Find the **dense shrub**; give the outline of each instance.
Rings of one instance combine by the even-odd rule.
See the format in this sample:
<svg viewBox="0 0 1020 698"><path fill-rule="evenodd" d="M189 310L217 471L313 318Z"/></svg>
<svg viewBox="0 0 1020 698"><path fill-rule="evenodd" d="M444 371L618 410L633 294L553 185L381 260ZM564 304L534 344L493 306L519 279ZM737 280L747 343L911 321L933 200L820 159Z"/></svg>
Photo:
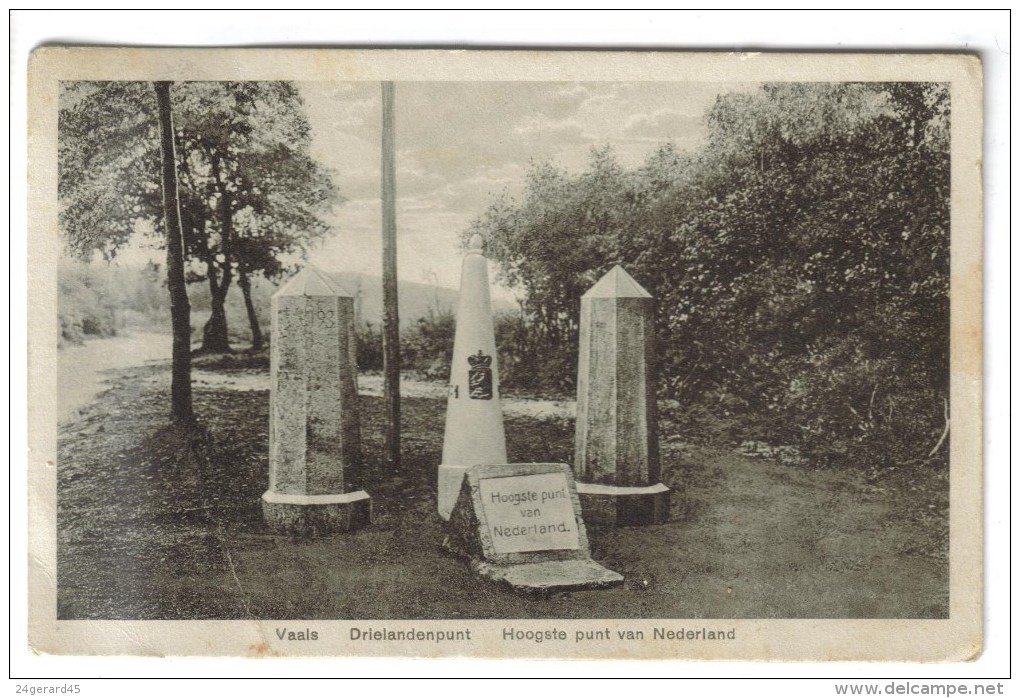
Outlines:
<svg viewBox="0 0 1020 698"><path fill-rule="evenodd" d="M369 322L363 321L355 327L356 339L356 359L359 370L364 371L383 371L383 345L381 328Z"/></svg>
<svg viewBox="0 0 1020 698"><path fill-rule="evenodd" d="M401 329L401 369L419 378L429 380L448 380L454 339L454 315L450 312L429 312L426 316L419 318L412 326ZM357 354L358 369L364 371L383 371L383 350L382 327L363 320L356 326Z"/></svg>
<svg viewBox="0 0 1020 698"><path fill-rule="evenodd" d="M709 139L699 153L685 154L666 144L638 168L623 168L608 148L593 150L588 168L574 175L547 163L533 166L522 198L498 197L463 235L483 234L487 254L499 264L501 280L522 297L521 316L500 330L506 384L544 391L570 390L574 381L580 296L611 267L620 263L656 297L661 395L684 406L676 419L722 429L729 439L758 438L793 444L823 460L860 464L877 459L926 459L944 431L949 371L949 95L945 85L930 83L784 83L721 96L705 116ZM935 455L945 460L945 444Z"/></svg>
<svg viewBox="0 0 1020 698"><path fill-rule="evenodd" d="M544 340L537 326L529 320L524 313L499 313L495 319L495 338L499 353L501 384L503 390L549 397L568 397L572 394L576 378L577 362L577 343L565 342L551 343Z"/></svg>
<svg viewBox="0 0 1020 698"><path fill-rule="evenodd" d="M115 336L119 331L128 326L141 327L163 326L168 315L165 298L166 292L161 283L158 270L152 266L141 269L111 266L95 266L64 258L58 265L58 315L61 342L79 343L90 337Z"/></svg>
<svg viewBox="0 0 1020 698"><path fill-rule="evenodd" d="M88 336L108 336L116 334L118 322L116 308L101 281L85 267L78 265L61 267L58 277L58 314L60 329L60 338L61 342L81 343Z"/></svg>
<svg viewBox="0 0 1020 698"><path fill-rule="evenodd" d="M424 316L417 319L412 327L402 333L402 363L404 368L413 371L424 379L445 380L449 378L453 350L455 327L455 319L452 312L436 312L431 310Z"/></svg>

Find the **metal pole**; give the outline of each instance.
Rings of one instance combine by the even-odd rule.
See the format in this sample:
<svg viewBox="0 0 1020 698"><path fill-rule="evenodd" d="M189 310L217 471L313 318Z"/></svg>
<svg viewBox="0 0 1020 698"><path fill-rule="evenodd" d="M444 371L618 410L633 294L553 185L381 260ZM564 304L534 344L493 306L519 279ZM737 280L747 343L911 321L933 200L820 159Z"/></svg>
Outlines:
<svg viewBox="0 0 1020 698"><path fill-rule="evenodd" d="M383 359L386 417L384 457L387 474L392 475L401 471L400 452L400 359L396 243L394 109L394 83L382 82L382 215L383 251Z"/></svg>

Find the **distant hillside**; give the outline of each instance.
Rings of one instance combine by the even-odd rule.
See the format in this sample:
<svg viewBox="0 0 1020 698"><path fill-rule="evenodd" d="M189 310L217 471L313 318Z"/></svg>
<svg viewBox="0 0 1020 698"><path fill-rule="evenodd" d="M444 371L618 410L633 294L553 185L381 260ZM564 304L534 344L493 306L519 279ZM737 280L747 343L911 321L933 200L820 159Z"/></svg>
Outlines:
<svg viewBox="0 0 1020 698"><path fill-rule="evenodd" d="M58 307L62 341L79 342L90 336L110 336L128 327L169 332L169 299L162 270L152 267L88 264L62 259L58 267L59 282ZM457 290L402 280L398 287L401 324L406 329L431 312L441 314L454 311L458 295ZM382 319L382 286L380 277L353 273L332 274L354 296L359 320L380 327ZM226 312L232 341L242 342L249 341L248 321L241 291L234 283L227 297ZM200 339L202 326L210 314L210 292L205 281L187 285L192 312L192 325L195 342ZM253 300L264 332L270 330L270 299L278 287L258 277L252 283ZM514 307L508 302L494 299L494 311L509 310Z"/></svg>
<svg viewBox="0 0 1020 698"><path fill-rule="evenodd" d="M398 281L398 297L401 325L413 324L418 318L425 316L430 312L441 313L453 312L458 298L458 290L407 281ZM339 279L346 289L355 296L356 313L359 319L376 324L381 323L383 313L382 278L370 275L353 273L334 273L333 277Z"/></svg>
<svg viewBox="0 0 1020 698"><path fill-rule="evenodd" d="M437 313L453 312L458 296L458 290L409 281L398 281L399 313L402 326L408 326L431 311ZM365 274L339 272L332 273L355 298L356 312L359 320L378 325L382 322L382 282L380 277ZM279 287L257 277L252 284L253 301L260 315L268 319L271 296ZM188 286L189 297L194 310L203 314L210 310L208 285L204 283L193 283ZM231 288L228 297L228 321L232 322L234 317L245 321L243 299L239 289ZM494 299L494 311L505 310L512 306Z"/></svg>

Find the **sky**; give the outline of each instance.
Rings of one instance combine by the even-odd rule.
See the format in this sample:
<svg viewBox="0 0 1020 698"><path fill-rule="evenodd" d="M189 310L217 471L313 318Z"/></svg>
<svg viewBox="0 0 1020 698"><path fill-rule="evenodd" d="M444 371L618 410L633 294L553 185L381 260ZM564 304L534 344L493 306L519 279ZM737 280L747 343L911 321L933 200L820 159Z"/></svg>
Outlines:
<svg viewBox="0 0 1020 698"><path fill-rule="evenodd" d="M705 139L704 114L722 92L749 89L748 85L709 83L420 82L395 84L395 109L398 264L400 278L454 288L459 285L460 263L459 235L499 192L522 192L530 161L551 161L573 172L585 168L591 148L610 144L624 166L638 165L660 145L671 140L681 150L696 150ZM299 82L313 133L312 155L333 169L336 182L346 201L329 221L335 233L308 257L323 269L381 275L381 84L357 82L339 83Z"/></svg>

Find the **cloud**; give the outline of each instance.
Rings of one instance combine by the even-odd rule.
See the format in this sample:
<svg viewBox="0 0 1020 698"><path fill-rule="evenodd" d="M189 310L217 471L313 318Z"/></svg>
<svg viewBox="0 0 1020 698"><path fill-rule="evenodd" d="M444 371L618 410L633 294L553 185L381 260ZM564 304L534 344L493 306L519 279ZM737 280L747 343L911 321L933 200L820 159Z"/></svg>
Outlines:
<svg viewBox="0 0 1020 698"><path fill-rule="evenodd" d="M661 141L664 137L673 140L703 131L703 122L701 116L694 116L670 109L660 109L650 113L636 114L629 116L623 124L621 134L627 137Z"/></svg>
<svg viewBox="0 0 1020 698"><path fill-rule="evenodd" d="M557 120L541 115L532 115L518 123L513 130L514 135L530 140L553 140L560 146L590 140L586 135L584 126L575 119Z"/></svg>
<svg viewBox="0 0 1020 698"><path fill-rule="evenodd" d="M660 142L674 141L680 147L696 149L705 137L701 117L719 94L748 86L672 82L634 83L506 82L461 82L397 83L395 93L396 112L398 253L401 277L416 280L429 270L439 275L441 285L457 286L460 266L459 234L501 191L520 192L531 161L551 161L571 171L586 167L590 148L610 144L625 167L641 164ZM335 170L337 184L348 200L332 219L336 233L317 253L330 268L378 274L381 267L380 217L381 135L381 93L378 82L300 83L313 133L313 155Z"/></svg>

